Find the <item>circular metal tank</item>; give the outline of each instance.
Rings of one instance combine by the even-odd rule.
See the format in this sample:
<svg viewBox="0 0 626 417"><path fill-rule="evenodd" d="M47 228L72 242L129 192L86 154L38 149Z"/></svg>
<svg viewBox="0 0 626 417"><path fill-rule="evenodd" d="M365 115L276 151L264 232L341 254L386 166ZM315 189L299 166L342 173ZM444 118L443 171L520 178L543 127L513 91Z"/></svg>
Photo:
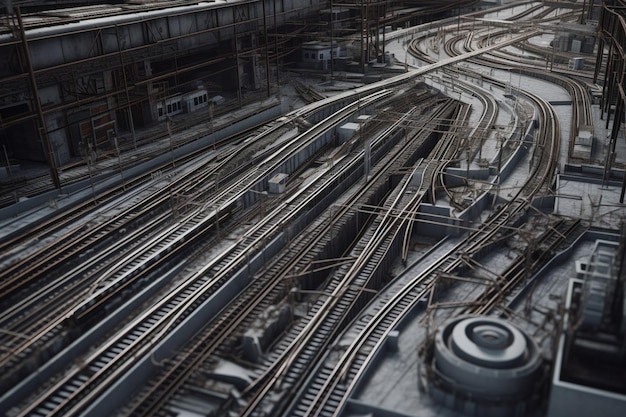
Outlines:
<svg viewBox="0 0 626 417"><path fill-rule="evenodd" d="M436 399L453 408L461 410L471 415L514 415L521 410L526 410L530 399L537 391L543 361L538 347L534 340L517 327L505 320L493 317L475 316L465 316L448 321L435 335L433 358L430 375L431 394Z"/></svg>

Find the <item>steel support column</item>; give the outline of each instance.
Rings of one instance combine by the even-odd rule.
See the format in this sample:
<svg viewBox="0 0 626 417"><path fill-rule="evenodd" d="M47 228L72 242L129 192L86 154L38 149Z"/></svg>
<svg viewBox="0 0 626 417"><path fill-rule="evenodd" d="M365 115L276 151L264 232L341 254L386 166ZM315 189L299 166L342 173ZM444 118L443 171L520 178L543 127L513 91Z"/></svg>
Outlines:
<svg viewBox="0 0 626 417"><path fill-rule="evenodd" d="M32 90L32 100L37 113L40 126L38 130L43 144L45 157L48 161L50 169L50 173L54 188L61 189L61 184L53 152L52 144L48 135L46 123L39 96L37 83L32 64L28 43L25 32L22 18L19 6L15 6L15 10L22 42L23 50L29 75L29 79Z"/></svg>
<svg viewBox="0 0 626 417"><path fill-rule="evenodd" d="M233 28L233 39L235 51L235 71L237 91L238 102L241 107L242 101L241 86L239 68L240 65L239 50L237 32L237 18L236 11L237 5L232 6Z"/></svg>

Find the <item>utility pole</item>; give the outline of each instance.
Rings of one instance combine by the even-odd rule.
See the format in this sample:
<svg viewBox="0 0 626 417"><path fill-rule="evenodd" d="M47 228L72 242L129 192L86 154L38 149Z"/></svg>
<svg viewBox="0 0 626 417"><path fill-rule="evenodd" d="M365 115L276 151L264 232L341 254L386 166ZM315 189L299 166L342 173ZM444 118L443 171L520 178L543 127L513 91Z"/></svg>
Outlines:
<svg viewBox="0 0 626 417"><path fill-rule="evenodd" d="M333 26L333 0L330 0L329 27L330 25L330 85L334 84L333 79L334 81L334 54L333 43L334 39Z"/></svg>
<svg viewBox="0 0 626 417"><path fill-rule="evenodd" d="M3 152L7 165L7 172L13 185L13 187L15 198L15 202L17 203L19 202L18 189L13 176L11 168L10 162L6 148L7 147L3 144L2 143Z"/></svg>
<svg viewBox="0 0 626 417"><path fill-rule="evenodd" d="M113 133L113 137L114 145L116 150L118 161L119 170L122 182L124 192L126 190L125 181L122 163L120 150L119 147L117 134L115 129Z"/></svg>
<svg viewBox="0 0 626 417"><path fill-rule="evenodd" d="M172 167L175 168L176 167L175 163L175 159L173 151L173 143L171 127L171 120L169 116L167 116L166 123L169 140L169 147L171 158L172 163Z"/></svg>
<svg viewBox="0 0 626 417"><path fill-rule="evenodd" d="M25 60L28 70L32 93L32 100L37 113L40 126L39 131L40 138L43 143L45 157L48 161L50 168L51 179L55 188L60 189L61 185L56 163L53 153L53 149L47 131L45 119L38 92L38 87L33 67L22 18L19 5L15 7Z"/></svg>
<svg viewBox="0 0 626 417"><path fill-rule="evenodd" d="M264 39L265 53L265 67L266 75L267 97L269 98L271 95L270 71L269 56L269 49L267 23L266 1L262 0L263 24Z"/></svg>

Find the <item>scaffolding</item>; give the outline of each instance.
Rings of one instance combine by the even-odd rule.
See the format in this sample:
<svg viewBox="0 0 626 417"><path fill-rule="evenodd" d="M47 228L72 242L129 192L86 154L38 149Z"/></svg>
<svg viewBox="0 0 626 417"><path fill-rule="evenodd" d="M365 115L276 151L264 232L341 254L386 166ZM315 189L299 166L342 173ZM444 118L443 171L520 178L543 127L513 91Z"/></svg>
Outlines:
<svg viewBox="0 0 626 417"><path fill-rule="evenodd" d="M476 0L398 2L390 0L334 0L320 4L305 0L284 1L242 0L225 3L192 3L182 0L167 1L138 1L47 10L30 2L13 1L0 20L0 55L4 64L0 69L0 141L6 151L6 165L23 161L40 162L49 167L53 188L61 189L64 181L70 181L63 171L91 159L126 151L165 135L165 117L159 113L169 99L181 96L181 101L169 115L183 119L185 96L203 89L208 93L225 97L229 103L241 107L251 100L279 94L280 83L279 70L305 40L340 37L360 43L359 63L364 73L370 60L385 57L385 35L388 30L420 23L424 19L477 4ZM214 106L203 113L205 119L212 119L229 106ZM335 9L350 10L349 14L336 14ZM334 60L330 59L331 80Z"/></svg>
<svg viewBox="0 0 626 417"><path fill-rule="evenodd" d="M625 21L626 15L626 2L619 0L617 6L604 5L600 16L599 27L599 40L598 55L594 75L594 83L597 83L599 78L603 78L602 95L600 106L602 113L606 118L606 129L610 128L611 116L613 114L613 122L609 136L604 175L605 180L609 180L613 164L616 145L619 134L622 129L626 115L626 91L625 63L626 27ZM626 174L622 182L620 198L620 203L624 203L626 188Z"/></svg>
<svg viewBox="0 0 626 417"><path fill-rule="evenodd" d="M250 100L258 100L261 90L266 98L275 93L279 79L271 80L271 65L277 66L284 54L280 49L284 40L278 34L294 32L289 22L315 15L319 6L303 0L287 3L264 1L192 4L188 2L174 1L117 6L112 4L23 13L18 2L14 2L0 23L0 53L6 65L0 70L0 139L7 150L8 160L42 162L49 166L53 187L61 189L61 169L83 161L88 148L106 155L116 148L112 137L122 150L137 147L138 131L161 125L166 120L157 113L166 98L193 93L202 88L210 94L219 94L240 107ZM214 114L205 113L205 118L218 115L221 108L214 108ZM178 110L185 111L183 101Z"/></svg>

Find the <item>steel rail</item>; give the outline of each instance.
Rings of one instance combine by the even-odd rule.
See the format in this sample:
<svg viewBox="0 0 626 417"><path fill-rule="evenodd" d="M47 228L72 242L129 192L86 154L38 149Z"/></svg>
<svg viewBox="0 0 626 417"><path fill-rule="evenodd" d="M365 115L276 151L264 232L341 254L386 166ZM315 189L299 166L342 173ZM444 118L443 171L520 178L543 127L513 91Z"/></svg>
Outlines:
<svg viewBox="0 0 626 417"><path fill-rule="evenodd" d="M133 257L140 262L132 262L124 267L129 271L120 276L116 274L109 279L106 285L96 291L72 312L76 318L80 318L98 309L113 296L131 283L135 281L137 276L143 276L142 272L146 265L154 263L159 264L170 258L179 248L190 244L193 239L202 235L203 231L214 226L218 213L225 214L230 213L238 207L240 201L245 194L250 194L250 190L264 181L288 159L311 144L329 126L337 123L360 106L382 97L389 95L390 91L383 91L352 104L333 114L327 119L302 135L296 136L277 149L271 149L268 155L258 162L259 166L249 171L234 183L213 195L209 201L180 221L167 232L162 234L164 240L156 242L151 249L146 247L136 253L141 254L141 258ZM243 237L254 235L262 225L258 225L248 231ZM151 254L145 253L149 249Z"/></svg>
<svg viewBox="0 0 626 417"><path fill-rule="evenodd" d="M550 156L553 160L552 164L543 162L547 167L544 173L546 174L545 178L551 178L553 174L554 155L558 155L558 140L557 142L558 135L553 133L558 132L558 127L548 129L542 129L543 133L545 133L548 140L552 138ZM555 123L554 114L545 109L546 103L544 102L539 102L538 105L542 108L541 112L545 119L546 123L552 126ZM333 415L337 416L343 408L341 404L345 404L346 394L344 394L338 404L336 396L332 402L332 406L335 410ZM378 339L376 347L371 351L373 352L378 348L384 339L383 337ZM531 181L529 186L532 191L538 191L540 187L533 186ZM337 374L329 371L325 372L325 377L328 378L333 375ZM344 368L339 374L345 376L348 370ZM478 245L478 250L474 250L475 253L479 253L482 249L482 245ZM308 409L303 415L311 415L312 409ZM352 383L358 380L358 376L352 379ZM350 387L343 392L347 393L351 391ZM348 363L352 362L353 358L347 361ZM422 297L416 297L414 300L420 299ZM505 217L510 218L507 214ZM328 399L329 395L325 398Z"/></svg>
<svg viewBox="0 0 626 417"><path fill-rule="evenodd" d="M441 162L436 167L436 172L431 173L435 176L430 181L430 203L434 204L437 199L437 189L442 188L447 195L449 190L445 185L445 169L451 162L454 156L449 153L450 149L459 149L466 145L470 140L474 133L463 139L463 125L468 121L472 107L468 105L461 109L456 117L457 121L462 121L462 123L458 123L451 127L451 130L443 135L440 142L449 144L449 148L444 151L438 151L433 158ZM401 259L405 264L408 258L409 244L417 217L417 211L410 214L410 221L405 230L402 247ZM480 119L479 126L483 123L484 119L488 119L491 116L485 107ZM429 175L425 171L422 176Z"/></svg>
<svg viewBox="0 0 626 417"><path fill-rule="evenodd" d="M538 78L542 78L561 86L567 90L572 98L572 116L570 133L569 150L570 158L573 154L573 149L576 137L581 129L591 129L593 125L593 117L591 113L591 101L585 85L577 80L570 78L570 76L580 76L580 72L565 71L561 69L557 70L553 68L548 72L543 69L540 65L533 63L521 63L518 56L515 60L515 65L511 64L511 59L506 58L512 54L506 54L500 51L493 51L486 55L470 60L480 65L487 65L492 68L498 68L512 72L518 72L521 78L522 74ZM507 31L495 33L495 35L483 35L478 42L480 47L484 47L485 41L491 39L492 41L499 35L508 35ZM456 47L452 46L453 42L449 41L446 45L446 49L453 55L457 55L461 53ZM464 45L465 52L472 50L467 42Z"/></svg>
<svg viewBox="0 0 626 417"><path fill-rule="evenodd" d="M499 305L504 303L504 297L512 293L514 288L523 284L526 279L553 256L554 251L567 241L573 238L577 238L585 229L580 219L572 221L561 220L546 230L533 245L535 248L532 252L526 251L509 264L498 280L474 300L473 307L466 308L462 314L473 314L482 315L490 313Z"/></svg>
<svg viewBox="0 0 626 417"><path fill-rule="evenodd" d="M540 162L533 171L532 175L541 175L542 181L529 181L524 187L524 194L531 196L541 189L543 182L552 178L558 153L558 124L552 109L545 101L533 96L540 110L542 124L539 143L548 148L548 152L543 153ZM521 203L515 199L522 196L522 189L517 196L507 204L507 208L491 218L480 230L467 238L461 245L465 246L469 244L469 248L457 247L450 253L456 253L479 254L484 250L485 244L496 235L500 227L513 218L513 214L524 209L529 202L526 198ZM340 400L334 399L332 406L334 410L333 416L338 416L347 400L347 395L351 392L363 369L361 366L354 375L348 387L344 390ZM348 364L352 363L356 351L351 347L348 354L343 357L341 363ZM337 375L347 376L347 368L343 367L341 372L337 372L337 366L334 371L325 373L326 378ZM361 363L367 363L384 339L381 335L376 343L376 347L370 351L368 358ZM437 275L432 272L443 266L438 265L419 277L430 277L434 280ZM425 295L428 289L424 289L418 296L413 298L413 302L404 309L405 313L414 303ZM447 258L439 263L451 263ZM406 292L410 286L404 286L402 291ZM365 338L359 339L359 343L364 344ZM455 269L446 267L442 270L451 270ZM544 168L539 172L540 166ZM385 306L391 305L388 302ZM391 329L391 325L387 329ZM331 396L327 395L327 399Z"/></svg>
<svg viewBox="0 0 626 417"><path fill-rule="evenodd" d="M32 350L32 346L40 345L44 339L49 339L61 331L61 326L66 320L67 310L73 308L73 303L78 303L82 296L80 294L87 286L96 287L104 284L108 276L118 273L125 265L128 258L139 259L149 245L146 241L148 232L153 233L151 240L163 240L168 234L177 230L177 225L171 225L158 232L159 239L156 232L151 232L168 219L167 213L161 213L158 217L154 218L140 230L125 234L103 252L74 268L52 283L46 285L30 296L13 305L2 313L1 319L6 325L1 339L5 339L5 354L0 359L0 369L5 369L8 363L26 359L26 352ZM177 176L170 185L175 184L177 190L188 184L192 184L186 189L187 193L194 188L212 188L211 178L215 173L225 169L241 151L244 145L239 145L226 155L221 155L218 161L207 160L186 171L193 174ZM148 212L170 200L172 190L167 187L151 193L144 199L138 213ZM120 219L125 216L135 219L142 216L136 215L134 206L119 214L113 220L120 224L118 228L126 230L129 225L120 223ZM233 176L247 165L241 164L235 169L231 168L228 172L223 174L223 184L228 184ZM248 165L252 165L270 151L271 147L254 158L245 160ZM99 237L103 236L105 231L98 228L94 233ZM26 310L34 305L35 310ZM103 270L107 261L107 270ZM10 328L6 323L11 321ZM143 270L144 275L149 270ZM60 295L60 288L64 288Z"/></svg>
<svg viewBox="0 0 626 417"><path fill-rule="evenodd" d="M371 276L369 272L365 272L369 259L382 248L388 248L393 235L401 233L401 225L409 219L400 219L395 213L403 208L396 208L402 200L403 190L410 186L410 174L405 180L401 188L396 190L385 205L383 210L371 227L373 232L363 236L361 240L363 247L357 249L359 253L354 262L343 268L349 270L341 272L333 284L324 291L330 294L321 297L325 301L318 301L309 314L310 317L305 324L300 324L301 330L290 342L288 346L265 372L254 384L248 387L246 391L250 391L256 384L263 383L260 389L240 414L246 416L254 414L256 408L261 406L261 402L275 386L279 387L284 379L294 380L295 376L290 374L302 366L296 364L301 355L306 358L315 354L311 350L319 350L332 336L328 333L340 323L334 320L342 318L353 309L360 293L359 288L365 288ZM415 194L410 199L406 207L415 208L421 200L421 195ZM377 260L385 255L376 255ZM425 164L433 164L432 160ZM310 342L315 338L315 343Z"/></svg>
<svg viewBox="0 0 626 417"><path fill-rule="evenodd" d="M171 366L169 371L156 382L150 392L145 395L144 400L138 402L133 406L123 411L135 415L151 415L157 411L178 388L184 384L188 370L197 368L204 358L209 357L224 344L227 338L233 338L232 333L238 333L237 327L241 327L250 317L256 317L259 310L266 306L268 297L270 303L278 297L280 293L284 293L285 275L290 273L308 254L314 248L319 246L321 241L326 240L332 234L328 231L345 215L349 212L349 207L344 207L332 215L335 220L327 221L323 218L319 219L295 240L290 243L288 250L288 254L275 261L274 265L259 273L249 286L219 318L217 324L210 326L220 332L215 336L215 330L210 330L199 339L196 347L189 349L189 353L180 361L181 365ZM383 140L402 127L402 118L381 133L372 142L372 146L375 150ZM353 201L363 198L370 184L376 180L371 180L349 199ZM362 151L352 156L350 164L362 163Z"/></svg>
<svg viewBox="0 0 626 417"><path fill-rule="evenodd" d="M332 406L334 408L333 417L338 416L345 405L349 393L353 391L356 383L364 371L363 365L369 362L382 344L386 335L409 310L430 291L430 286L435 280L437 275L436 270L451 272L456 268L445 267L440 269L445 263L451 264L447 257L437 262L426 271L418 276L410 285L405 285L400 292L395 295L393 300L386 303L381 311L386 312L397 305L401 305L400 301L412 290L418 286L422 286L416 295L412 296L409 303L402 303L402 311L394 315L394 319L379 336L374 347L370 350L366 358L359 362L357 371L353 372L352 378L346 388L341 390L343 393L340 400L335 399ZM500 227L511 217L506 210L503 210L479 230L455 247L450 253L476 254L481 252L485 242L492 238ZM353 363L359 348L367 344L367 335L373 334L375 326L367 326L366 331L360 332L366 336L357 338L339 362L343 365L338 371L338 365L330 375L334 376L331 383L338 384L338 376L347 376L349 367ZM518 205L514 200L509 203L517 211L522 209L526 204ZM546 179L551 178L551 170L548 166L544 173L547 175ZM534 185L530 182L531 190L538 191L540 187ZM380 312L378 322L382 322L385 314ZM331 398L329 393L325 398ZM469 244L469 249L465 246Z"/></svg>
<svg viewBox="0 0 626 417"><path fill-rule="evenodd" d="M158 336L149 336L147 332L136 335L129 333L124 333L116 338L111 344L113 350L107 352L103 346L103 359L98 360L100 356L92 358L94 372L74 390L68 388L64 389L72 394L66 397L71 398L80 395L84 398L91 398L103 388L93 389L90 394L83 393L87 386L87 382L108 377L110 364L120 362L125 356L129 349L124 348L118 353L111 355L111 351L120 350L119 344L132 347L139 347L139 341L149 338L154 341L159 340L176 324L185 316L189 314L191 308L200 299L207 296L207 291L232 273L235 264L245 263L249 255L249 250L246 254L241 251L242 246L258 250L259 246L268 236L268 232L259 227L250 231L224 252L231 255L225 255L214 261L185 281L184 288L173 292L158 304L162 305L176 297L181 297L179 301L157 320L152 319L148 326L153 334L158 325L159 330ZM388 96L389 92L384 91L368 97L341 111L334 114L309 132L309 137L313 138L320 134L321 126L330 126L335 124L349 113L362 104ZM93 309L95 304L100 304L104 298L100 296L94 298L96 294L101 294L105 291L99 291L82 305L67 313L67 319L79 318ZM53 392L63 392L64 388L78 379L84 379L78 372L83 371L87 368L83 367L65 375L61 383L57 384L47 398L54 398ZM268 165L277 164L276 160L283 160L287 158L279 151L273 151L274 156L266 159ZM294 145L283 145L282 150L291 152L307 145L302 143L299 136L295 141L301 142ZM35 401L21 413L27 413L34 410L46 401L44 396ZM221 271L219 275L211 279L205 276L209 270L216 267ZM277 233L282 227L278 218L273 218L274 224L272 233ZM51 408L60 410L70 403L67 398L56 406ZM113 282L108 287L121 288L125 283ZM227 262L230 267L222 268L223 264L229 256L235 255L233 259ZM222 193L231 199L227 204L232 204L233 198L230 193ZM160 254L166 257L174 250L170 249ZM210 211L210 216L218 216L218 210ZM80 407L87 404L82 400L77 400ZM181 237L177 236L175 241L182 241ZM293 216L294 210L288 210ZM253 177L260 174L254 172ZM234 186L239 187L240 182ZM107 384L103 383L99 387Z"/></svg>
<svg viewBox="0 0 626 417"><path fill-rule="evenodd" d="M431 183L436 179L437 173L446 163L452 153L456 153L458 150L459 141L450 140L448 141L442 140L437 147L425 162L426 167L421 167L419 164L415 166L414 175L418 170L423 168L420 183L413 191L413 195L404 209L405 211L416 212L425 199ZM315 415L317 406L321 402L323 403L329 400L330 391L327 389L330 382L330 378L322 378L323 380L315 380L315 390L318 394L310 393L301 396L298 414L304 416ZM413 222L414 216L409 216L400 218L391 212L393 222L405 225L409 223ZM364 251L360 259L367 260L371 259L373 252ZM346 373L342 370L337 373L340 377ZM380 246L383 242L373 242L374 245ZM404 189L398 195L403 195L408 190ZM302 407L302 403L309 404L307 408ZM463 112L460 114L467 114Z"/></svg>
<svg viewBox="0 0 626 417"><path fill-rule="evenodd" d="M448 62L442 62L444 63L432 64L432 66L427 69L430 70L445 66L446 65L450 63ZM248 411L250 408L252 407L248 407ZM529 36L531 36L530 34ZM470 54L472 54L471 52Z"/></svg>

